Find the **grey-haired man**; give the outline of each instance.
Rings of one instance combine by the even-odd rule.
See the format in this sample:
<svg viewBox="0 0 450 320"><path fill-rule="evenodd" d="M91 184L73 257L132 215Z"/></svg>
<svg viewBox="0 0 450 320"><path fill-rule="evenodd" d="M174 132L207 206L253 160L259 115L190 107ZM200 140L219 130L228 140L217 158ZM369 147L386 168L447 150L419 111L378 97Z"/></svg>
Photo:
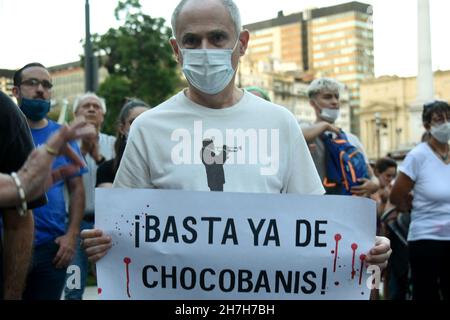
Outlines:
<svg viewBox="0 0 450 320"><path fill-rule="evenodd" d="M80 141L80 148L88 167L88 173L83 176L83 181L85 192L86 205L84 214L80 229L92 229L94 225L95 211L94 213L95 203L95 195L96 175L98 166L105 161L114 158L115 154L114 147L115 137L100 132L103 124L106 111L106 105L105 100L94 93L88 92L77 97L73 106L73 112L75 117L84 116L87 122L93 125L96 129L97 135L91 137L85 138ZM81 300L83 295L86 284L88 271L88 262L86 254L80 247L78 242L77 252L71 264L79 267L81 277L80 281L81 287L77 288L74 284L78 282L74 280L73 289L70 281L70 273L69 275L65 290L65 300Z"/></svg>
<svg viewBox="0 0 450 320"><path fill-rule="evenodd" d="M257 137L241 153L258 146L258 132L266 134L264 142L272 141L267 159L274 161L274 165L269 167L260 160L249 164L256 154L250 153L244 163L224 166L225 179L224 192L323 194L324 190L295 117L285 108L264 100L236 87L235 78L240 58L246 51L249 39L249 31L242 30L239 11L233 0L182 0L172 15L172 28L174 37L171 41L172 48L188 81L188 88L156 107L140 116L133 124L125 152L113 187L173 189L195 191L209 191L207 175L201 161L200 153L180 152L184 145L194 146L200 150L204 139L214 139L219 146L224 144L228 132L252 132ZM87 253L93 262L105 255L111 246L111 238L100 230L86 230L82 235ZM368 256L368 263L384 265L389 257L390 248L388 239L380 238ZM231 149L239 146L227 142Z"/></svg>

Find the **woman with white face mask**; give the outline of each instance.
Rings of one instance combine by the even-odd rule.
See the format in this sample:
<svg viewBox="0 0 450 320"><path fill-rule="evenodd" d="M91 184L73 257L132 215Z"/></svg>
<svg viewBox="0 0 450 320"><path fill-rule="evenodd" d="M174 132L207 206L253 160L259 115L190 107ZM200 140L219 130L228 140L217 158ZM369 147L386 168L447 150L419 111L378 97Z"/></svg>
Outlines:
<svg viewBox="0 0 450 320"><path fill-rule="evenodd" d="M425 105L422 116L424 126L428 134L428 139L414 148L407 156L404 162L399 168L400 172L392 190L390 200L403 212L411 212L411 222L408 236L409 256L412 274L413 294L413 299L450 299L450 154L449 150L450 130L450 105L443 101L435 101Z"/></svg>

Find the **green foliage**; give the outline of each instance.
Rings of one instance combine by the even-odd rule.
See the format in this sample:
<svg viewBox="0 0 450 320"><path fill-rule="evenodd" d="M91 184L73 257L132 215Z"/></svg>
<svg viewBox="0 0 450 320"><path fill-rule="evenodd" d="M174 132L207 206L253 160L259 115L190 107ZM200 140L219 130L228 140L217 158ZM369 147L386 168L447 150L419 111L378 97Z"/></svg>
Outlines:
<svg viewBox="0 0 450 320"><path fill-rule="evenodd" d="M130 96L131 88L131 81L126 77L114 74L107 78L100 86L98 92L98 96L105 97L107 105L107 113L106 113L102 131L111 135L115 135L117 127L116 126L116 121L122 107L126 101L126 98Z"/></svg>
<svg viewBox="0 0 450 320"><path fill-rule="evenodd" d="M171 35L171 30L164 25L165 21L163 18L154 18L142 12L139 0L126 0L119 2L115 12L116 19L123 22L122 26L116 29L111 28L104 35L93 35L93 49L101 58L100 64L108 70L110 77L101 85L98 93L106 99L108 110L104 130L109 133L115 133L114 123L117 115L126 97L138 97L152 106L156 106L175 93L180 88L180 78L169 42Z"/></svg>

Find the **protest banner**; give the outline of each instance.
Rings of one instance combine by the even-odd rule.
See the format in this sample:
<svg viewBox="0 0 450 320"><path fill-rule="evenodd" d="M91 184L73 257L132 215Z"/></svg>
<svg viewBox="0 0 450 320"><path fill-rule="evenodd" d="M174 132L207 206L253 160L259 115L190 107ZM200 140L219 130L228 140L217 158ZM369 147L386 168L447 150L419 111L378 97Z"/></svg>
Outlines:
<svg viewBox="0 0 450 320"><path fill-rule="evenodd" d="M368 300L370 295L370 273L364 263L365 254L374 246L375 237L376 209L373 200L356 197L330 196L304 196L285 194L256 194L138 189L96 189L96 226L113 237L113 248L97 265L99 299L206 300L309 300L358 299Z"/></svg>

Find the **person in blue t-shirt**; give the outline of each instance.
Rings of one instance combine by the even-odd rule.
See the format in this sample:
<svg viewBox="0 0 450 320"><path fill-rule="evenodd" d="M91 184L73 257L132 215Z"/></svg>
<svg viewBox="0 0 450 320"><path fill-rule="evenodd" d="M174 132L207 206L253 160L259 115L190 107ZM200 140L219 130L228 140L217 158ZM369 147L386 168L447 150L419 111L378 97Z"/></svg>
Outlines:
<svg viewBox="0 0 450 320"><path fill-rule="evenodd" d="M34 248L32 264L23 295L24 299L32 299L59 300L65 284L66 270L74 255L85 203L85 199L82 175L88 171L83 167L76 175L54 184L47 192L48 201L47 205L34 210L35 228ZM50 74L44 66L38 63L31 63L18 70L14 76L14 83L13 94L17 98L20 108L25 115L29 125L36 148L45 143L50 136L59 129L60 125L46 118L49 111L52 85ZM69 223L66 227L66 206L64 198L64 185L67 186L69 197ZM53 169L66 165L71 161L64 156L58 156L53 165ZM72 142L71 147L81 156L80 150L76 142Z"/></svg>

